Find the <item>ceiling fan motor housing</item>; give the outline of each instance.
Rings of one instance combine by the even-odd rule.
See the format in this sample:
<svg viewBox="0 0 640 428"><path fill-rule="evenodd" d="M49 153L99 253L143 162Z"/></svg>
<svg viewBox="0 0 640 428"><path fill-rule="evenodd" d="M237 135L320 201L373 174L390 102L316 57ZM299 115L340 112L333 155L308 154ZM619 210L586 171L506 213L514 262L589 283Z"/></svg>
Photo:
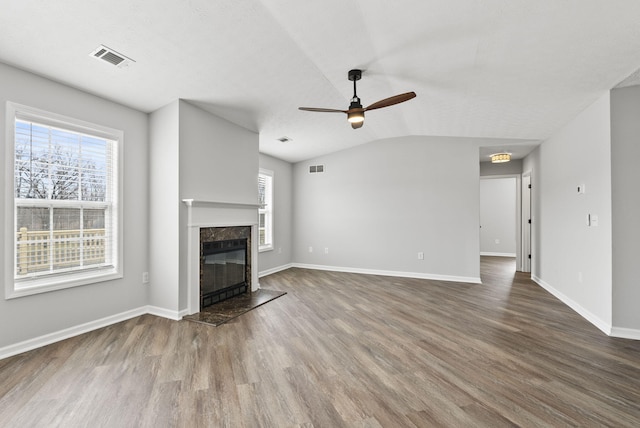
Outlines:
<svg viewBox="0 0 640 428"><path fill-rule="evenodd" d="M348 72L348 79L351 81L356 81L361 79L362 74L362 70L357 69L353 69Z"/></svg>

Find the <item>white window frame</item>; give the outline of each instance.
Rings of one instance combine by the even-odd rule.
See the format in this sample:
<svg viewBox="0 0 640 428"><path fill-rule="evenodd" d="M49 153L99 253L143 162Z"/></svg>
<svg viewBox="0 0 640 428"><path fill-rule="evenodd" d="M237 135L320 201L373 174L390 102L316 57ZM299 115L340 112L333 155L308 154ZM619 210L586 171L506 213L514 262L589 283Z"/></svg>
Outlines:
<svg viewBox="0 0 640 428"><path fill-rule="evenodd" d="M265 216L265 234L267 243L264 245L259 244L259 252L270 251L274 249L273 219L274 193L274 172L270 170L259 168L259 176L265 176L269 178L270 186L267 187L266 194L267 203L263 206L259 206L259 218L263 213Z"/></svg>
<svg viewBox="0 0 640 428"><path fill-rule="evenodd" d="M122 148L124 135L122 131L7 101L6 107L5 204L4 267L5 299L10 299L116 279L123 278L123 229L122 225L123 211L122 197L123 193L122 167L123 163ZM15 216L16 208L14 184L15 140L15 127L16 119L27 120L75 132L87 134L113 141L111 187L113 194L111 200L111 244L112 252L110 266L80 270L16 279L16 220ZM82 207L91 208L101 204L89 202L63 201L70 207ZM45 200L38 200L33 203L47 205Z"/></svg>

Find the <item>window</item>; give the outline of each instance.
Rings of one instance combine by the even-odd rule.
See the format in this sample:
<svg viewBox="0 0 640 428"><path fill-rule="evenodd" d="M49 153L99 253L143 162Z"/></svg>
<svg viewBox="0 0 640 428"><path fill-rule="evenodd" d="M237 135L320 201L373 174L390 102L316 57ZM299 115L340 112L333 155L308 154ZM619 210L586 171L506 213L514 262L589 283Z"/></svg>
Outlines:
<svg viewBox="0 0 640 428"><path fill-rule="evenodd" d="M37 110L32 108L8 103L8 116L9 142L7 161L11 163L6 171L13 176L8 181L11 202L7 204L12 213L8 213L13 220L13 227L7 237L12 236L11 265L7 272L13 272L13 278L8 278L6 298L17 297L121 277L121 216L119 166L119 147L122 141L122 132Z"/></svg>
<svg viewBox="0 0 640 428"><path fill-rule="evenodd" d="M259 250L262 251L273 250L273 171L260 169L258 180L258 184L259 202L260 206L259 211Z"/></svg>

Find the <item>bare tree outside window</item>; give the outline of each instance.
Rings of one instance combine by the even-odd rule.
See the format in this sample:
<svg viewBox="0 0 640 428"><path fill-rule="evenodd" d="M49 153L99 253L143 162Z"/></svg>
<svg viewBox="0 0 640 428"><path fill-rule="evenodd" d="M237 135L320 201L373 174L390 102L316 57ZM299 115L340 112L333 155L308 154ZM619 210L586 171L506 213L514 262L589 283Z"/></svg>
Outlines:
<svg viewBox="0 0 640 428"><path fill-rule="evenodd" d="M106 263L105 241L108 212L108 175L111 141L101 138L22 120L16 120L15 127L14 191L15 189L17 246L16 269L18 276Z"/></svg>

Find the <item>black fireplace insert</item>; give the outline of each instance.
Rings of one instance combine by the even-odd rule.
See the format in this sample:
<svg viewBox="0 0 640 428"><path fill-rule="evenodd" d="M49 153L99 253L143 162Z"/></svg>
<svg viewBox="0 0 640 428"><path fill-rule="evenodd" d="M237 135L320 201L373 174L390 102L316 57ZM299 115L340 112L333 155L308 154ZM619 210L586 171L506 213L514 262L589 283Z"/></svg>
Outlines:
<svg viewBox="0 0 640 428"><path fill-rule="evenodd" d="M202 244L201 270L200 283L201 309L234 296L244 293L248 291L247 274L247 238L237 239L206 242Z"/></svg>

